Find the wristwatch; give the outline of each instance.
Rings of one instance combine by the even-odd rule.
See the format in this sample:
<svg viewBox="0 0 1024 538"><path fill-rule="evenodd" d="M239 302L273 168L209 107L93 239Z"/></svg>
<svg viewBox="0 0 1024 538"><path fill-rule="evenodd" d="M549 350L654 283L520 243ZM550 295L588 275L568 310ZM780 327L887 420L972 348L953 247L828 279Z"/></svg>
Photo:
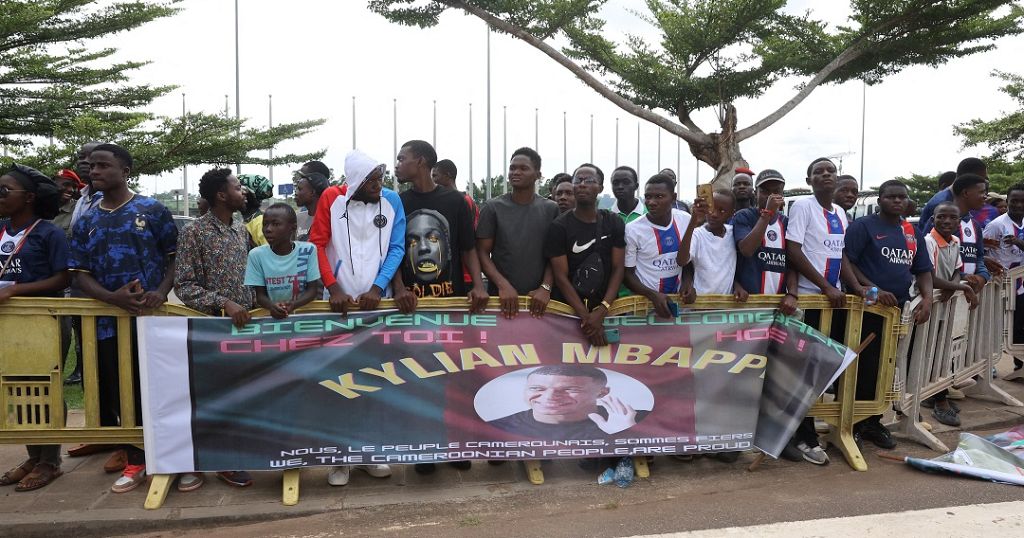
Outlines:
<svg viewBox="0 0 1024 538"><path fill-rule="evenodd" d="M550 292L553 290L552 289L551 285L544 283L542 283L540 287L546 291Z"/></svg>

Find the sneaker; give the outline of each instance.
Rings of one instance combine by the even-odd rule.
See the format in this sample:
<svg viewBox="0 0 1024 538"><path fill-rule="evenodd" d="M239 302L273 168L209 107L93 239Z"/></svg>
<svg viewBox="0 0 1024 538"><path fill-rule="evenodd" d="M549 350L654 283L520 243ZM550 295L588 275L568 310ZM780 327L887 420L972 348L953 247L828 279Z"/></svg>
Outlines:
<svg viewBox="0 0 1024 538"><path fill-rule="evenodd" d="M1007 381L1024 382L1024 368L1016 368L1009 374L1005 377L1003 379Z"/></svg>
<svg viewBox="0 0 1024 538"><path fill-rule="evenodd" d="M129 464L125 466L122 476L118 478L111 487L112 493L124 493L135 489L146 481L146 469L145 465L135 465Z"/></svg>
<svg viewBox="0 0 1024 538"><path fill-rule="evenodd" d="M871 442L880 448L889 450L894 448L898 445L893 438L890 431L884 426L880 422L877 418L871 418L861 423L861 426L859 431L861 439L866 440Z"/></svg>
<svg viewBox="0 0 1024 538"><path fill-rule="evenodd" d="M430 463L418 463L414 465L414 471L418 474L422 475L426 475L433 474L436 470L436 464Z"/></svg>
<svg viewBox="0 0 1024 538"><path fill-rule="evenodd" d="M226 483L235 487L247 487L252 485L252 479L249 473L245 471L228 471L224 472L218 472L217 476Z"/></svg>
<svg viewBox="0 0 1024 538"><path fill-rule="evenodd" d="M946 395L947 399L956 400L962 400L967 397L963 391L956 388L949 388Z"/></svg>
<svg viewBox="0 0 1024 538"><path fill-rule="evenodd" d="M355 467L362 470L371 476L377 478L385 478L391 476L392 473L389 465L360 465Z"/></svg>
<svg viewBox="0 0 1024 538"><path fill-rule="evenodd" d="M335 466L329 471L327 480L329 485L334 486L344 486L349 482L350 476L350 466Z"/></svg>
<svg viewBox="0 0 1024 538"><path fill-rule="evenodd" d="M448 464L458 470L465 471L471 469L472 465L471 461L467 460L462 460L458 461L453 461Z"/></svg>
<svg viewBox="0 0 1024 538"><path fill-rule="evenodd" d="M826 452L818 445L811 447L805 442L801 441L796 445L796 449L800 451L803 460L816 465L825 465L829 463L829 458Z"/></svg>
<svg viewBox="0 0 1024 538"><path fill-rule="evenodd" d="M74 372L66 378L63 383L65 385L77 385L83 382L82 374L79 372Z"/></svg>
<svg viewBox="0 0 1024 538"><path fill-rule="evenodd" d="M935 406L935 401L934 397L930 397L920 401L920 407L928 409L933 409Z"/></svg>
<svg viewBox="0 0 1024 538"><path fill-rule="evenodd" d="M957 427L961 426L961 422L958 415L958 411L951 406L941 407L937 406L933 409L932 414L940 423L950 426Z"/></svg>
<svg viewBox="0 0 1024 538"><path fill-rule="evenodd" d="M204 483L204 479L202 473L184 473L179 476L177 488L179 492L186 492L193 491L201 487Z"/></svg>

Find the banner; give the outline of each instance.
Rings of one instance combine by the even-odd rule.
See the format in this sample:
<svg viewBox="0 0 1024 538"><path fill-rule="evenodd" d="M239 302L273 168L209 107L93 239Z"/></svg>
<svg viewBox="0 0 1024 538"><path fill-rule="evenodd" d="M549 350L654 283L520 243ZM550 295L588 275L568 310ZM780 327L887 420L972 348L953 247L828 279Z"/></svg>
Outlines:
<svg viewBox="0 0 1024 538"><path fill-rule="evenodd" d="M501 460L608 457L702 453L745 450L758 446L776 457L816 398L853 357L853 353L799 321L767 310L688 311L673 319L633 316L608 317L605 328L619 330L620 342L595 348L582 338L577 318L549 314L537 320L524 313L510 321L495 313L472 314L459 310L429 310L407 315L392 311L297 315L281 320L259 317L240 330L225 318L143 317L139 326L145 446L150 473L234 470L269 470L321 465L398 464L478 459Z"/></svg>

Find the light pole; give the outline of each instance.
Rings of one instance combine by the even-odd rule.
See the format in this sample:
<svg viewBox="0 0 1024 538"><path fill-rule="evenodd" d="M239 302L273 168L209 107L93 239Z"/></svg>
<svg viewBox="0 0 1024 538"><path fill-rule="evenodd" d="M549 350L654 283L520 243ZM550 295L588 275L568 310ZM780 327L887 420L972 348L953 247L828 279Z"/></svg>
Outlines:
<svg viewBox="0 0 1024 538"><path fill-rule="evenodd" d="M272 98L272 94L268 94L268 127L272 129L273 127ZM274 174L274 167L271 163L268 167L268 172L269 180L273 186ZM269 150L269 159L272 160L273 159L274 149L272 145Z"/></svg>
<svg viewBox="0 0 1024 538"><path fill-rule="evenodd" d="M864 160L865 138L866 114L866 82L862 82L862 124L860 162L859 189L863 191L864 183Z"/></svg>
<svg viewBox="0 0 1024 538"><path fill-rule="evenodd" d="M615 166L618 167L619 165L619 118L616 118L615 125Z"/></svg>
<svg viewBox="0 0 1024 538"><path fill-rule="evenodd" d="M240 122L240 78L239 29L239 1L235 0L235 59L236 67L235 71L236 93L236 108L235 112L236 120ZM240 163L236 163L236 175L241 173ZM236 136L240 137L240 123L239 123L236 130Z"/></svg>
<svg viewBox="0 0 1024 538"><path fill-rule="evenodd" d="M507 171L509 163L507 153L507 106L503 106L503 160L502 162L503 170ZM505 175L506 186L508 181L507 173L503 172ZM506 193L510 190L506 188Z"/></svg>
<svg viewBox="0 0 1024 538"><path fill-rule="evenodd" d="M472 109L472 103L469 103L469 182L472 186L474 184L473 169L473 132ZM489 185L485 187L485 193L489 193Z"/></svg>
<svg viewBox="0 0 1024 538"><path fill-rule="evenodd" d="M567 152L567 112L563 110L563 168L567 170L568 169Z"/></svg>
<svg viewBox="0 0 1024 538"><path fill-rule="evenodd" d="M187 165L183 163L182 171L183 175L183 185L184 201L185 199L183 214L185 216L189 216L188 191L188 184ZM185 122L186 113L186 94L182 92L182 121Z"/></svg>
<svg viewBox="0 0 1024 538"><path fill-rule="evenodd" d="M397 98L393 98L393 151L392 155L397 156L398 149L397 148ZM392 188L397 190L397 177L393 177Z"/></svg>
<svg viewBox="0 0 1024 538"><path fill-rule="evenodd" d="M492 151L491 136L492 132L491 123L491 67L490 28L488 25L487 30L486 49L487 53L486 70L486 128L487 132L486 137L486 182L485 197L489 200L492 196L492 188L491 184L492 172L492 164L491 159Z"/></svg>

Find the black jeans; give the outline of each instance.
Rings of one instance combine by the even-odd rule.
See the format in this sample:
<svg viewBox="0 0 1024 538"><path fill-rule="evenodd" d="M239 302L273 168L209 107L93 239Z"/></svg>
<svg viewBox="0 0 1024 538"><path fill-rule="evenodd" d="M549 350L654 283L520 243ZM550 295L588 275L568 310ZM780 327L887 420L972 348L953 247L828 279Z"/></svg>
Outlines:
<svg viewBox="0 0 1024 538"><path fill-rule="evenodd" d="M119 373L118 366L119 361L117 339L116 334L115 337L99 340L97 346L98 364L100 419L101 426L119 426L121 422ZM136 345L133 341L132 350L134 401L136 423L141 426L142 420L138 354ZM131 444L122 447L128 453L128 463L134 465L145 465L145 452ZM135 333L135 324L133 319L131 332Z"/></svg>

